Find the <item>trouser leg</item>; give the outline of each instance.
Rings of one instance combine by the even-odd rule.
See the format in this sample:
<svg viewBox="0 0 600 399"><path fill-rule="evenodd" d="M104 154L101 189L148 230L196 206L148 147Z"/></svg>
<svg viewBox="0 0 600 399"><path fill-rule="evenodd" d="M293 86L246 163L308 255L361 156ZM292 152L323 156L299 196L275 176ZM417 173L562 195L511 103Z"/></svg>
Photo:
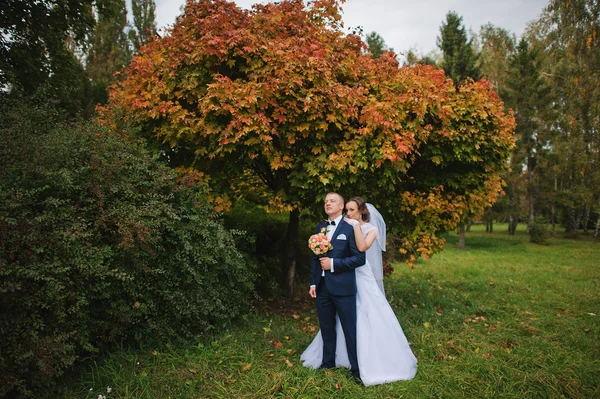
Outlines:
<svg viewBox="0 0 600 399"><path fill-rule="evenodd" d="M317 296L316 301L319 320L323 342L323 354L322 367L335 367L336 339L336 308L331 295L327 289L324 279L321 279L317 287Z"/></svg>

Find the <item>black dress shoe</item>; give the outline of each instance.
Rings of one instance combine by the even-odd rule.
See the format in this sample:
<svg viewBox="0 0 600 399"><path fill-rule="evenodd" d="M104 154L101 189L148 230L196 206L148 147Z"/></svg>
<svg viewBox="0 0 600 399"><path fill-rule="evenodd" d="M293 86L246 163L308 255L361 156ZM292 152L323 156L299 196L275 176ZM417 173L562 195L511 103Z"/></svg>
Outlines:
<svg viewBox="0 0 600 399"><path fill-rule="evenodd" d="M351 375L352 375L354 381L358 384L362 386L364 386L364 384L361 379L358 371L351 371Z"/></svg>

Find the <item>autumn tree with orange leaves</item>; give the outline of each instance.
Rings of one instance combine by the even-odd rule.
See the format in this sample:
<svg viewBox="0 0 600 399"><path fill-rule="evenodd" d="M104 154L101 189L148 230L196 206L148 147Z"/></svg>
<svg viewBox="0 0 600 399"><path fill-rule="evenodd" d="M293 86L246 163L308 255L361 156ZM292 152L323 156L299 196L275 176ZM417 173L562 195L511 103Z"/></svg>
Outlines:
<svg viewBox="0 0 600 399"><path fill-rule="evenodd" d="M300 210L320 204L326 193L333 190L350 195L360 195L381 209L391 231L400 234L402 245L400 250L411 267L419 256L428 257L443 248L442 233L456 227L465 214L479 214L494 201L502 186L500 176L513 143L514 117L504 112L502 103L486 81L466 82L457 88L442 70L429 66L399 67L393 53L386 52L376 60L366 53L360 36L343 33L339 0L316 0L305 4L299 0L285 0L244 10L225 0L207 0L190 2L170 33L142 48L110 95L110 105L102 111L105 120L122 116L140 125L144 134L170 147L170 157L189 171L210 180L211 186L232 190L246 187L245 192L265 190L274 209L290 212L284 270L289 294L293 294L295 263Z"/></svg>

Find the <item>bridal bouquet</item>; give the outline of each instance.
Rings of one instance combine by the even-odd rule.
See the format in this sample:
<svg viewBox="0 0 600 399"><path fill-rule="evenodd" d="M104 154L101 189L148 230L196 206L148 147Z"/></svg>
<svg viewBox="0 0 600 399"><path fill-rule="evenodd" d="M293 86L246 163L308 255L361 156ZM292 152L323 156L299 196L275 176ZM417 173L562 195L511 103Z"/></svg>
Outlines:
<svg viewBox="0 0 600 399"><path fill-rule="evenodd" d="M323 256L329 251L333 249L333 247L326 235L326 229L322 228L320 232L311 236L308 241L308 245L315 255L319 256Z"/></svg>

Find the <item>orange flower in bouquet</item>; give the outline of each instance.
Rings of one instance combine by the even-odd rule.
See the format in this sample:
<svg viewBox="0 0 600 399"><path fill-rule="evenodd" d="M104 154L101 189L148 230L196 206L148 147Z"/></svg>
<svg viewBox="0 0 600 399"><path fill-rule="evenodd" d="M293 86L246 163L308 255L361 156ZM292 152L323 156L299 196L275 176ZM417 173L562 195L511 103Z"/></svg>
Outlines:
<svg viewBox="0 0 600 399"><path fill-rule="evenodd" d="M333 249L333 247L326 235L326 228L322 228L320 232L311 236L308 241L308 247L312 250L314 254L320 257L324 256L327 252Z"/></svg>

